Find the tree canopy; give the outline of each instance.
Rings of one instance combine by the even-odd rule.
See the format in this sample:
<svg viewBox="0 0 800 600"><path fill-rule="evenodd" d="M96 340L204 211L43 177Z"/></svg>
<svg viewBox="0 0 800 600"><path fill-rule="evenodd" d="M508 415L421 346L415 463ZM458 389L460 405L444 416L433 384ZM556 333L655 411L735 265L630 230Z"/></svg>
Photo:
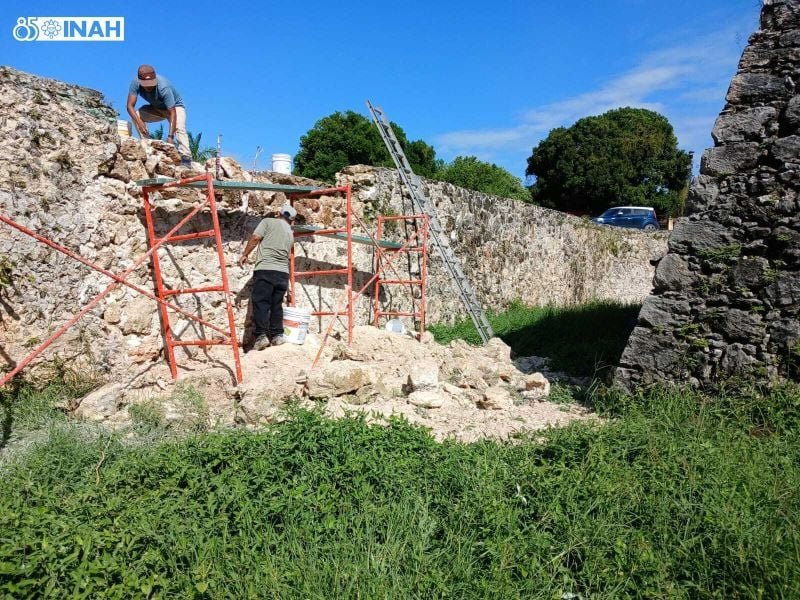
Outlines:
<svg viewBox="0 0 800 600"><path fill-rule="evenodd" d="M333 181L335 173L347 165L360 164L390 167L394 165L376 127L364 116L353 111L342 112L338 111L319 120L300 140L300 149L294 160L296 175L324 181ZM430 178L436 171L435 149L420 140L409 142L403 130L394 123L391 123L394 132L416 174Z"/></svg>
<svg viewBox="0 0 800 600"><path fill-rule="evenodd" d="M686 186L691 170L691 156L677 147L677 140L670 122L658 113L644 109L622 108L609 111L602 115L583 118L570 127L553 129L533 150L528 160L527 175L537 177L530 193L534 202L562 210L600 212L612 206L625 205L653 206L661 213L671 215L678 213L685 199Z"/></svg>
<svg viewBox="0 0 800 600"><path fill-rule="evenodd" d="M445 181L464 188L506 198L512 198L529 202L531 198L530 192L523 186L520 180L508 171L496 165L478 160L475 156L462 157L458 156L451 163L441 165L434 178Z"/></svg>

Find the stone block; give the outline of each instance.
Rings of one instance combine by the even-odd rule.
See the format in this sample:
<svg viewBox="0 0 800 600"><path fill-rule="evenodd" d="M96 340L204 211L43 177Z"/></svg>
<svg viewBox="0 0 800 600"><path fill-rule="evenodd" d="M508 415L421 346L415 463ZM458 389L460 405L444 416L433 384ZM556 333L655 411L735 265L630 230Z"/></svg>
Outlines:
<svg viewBox="0 0 800 600"><path fill-rule="evenodd" d="M690 271L687 262L678 255L674 253L668 253L659 263L657 267L654 279L654 287L658 290L671 290L678 291L690 288L696 279L696 275Z"/></svg>
<svg viewBox="0 0 800 600"><path fill-rule="evenodd" d="M419 390L411 393L407 399L408 403L419 407L432 409L439 408L443 405L444 401L443 397L436 391L428 390Z"/></svg>
<svg viewBox="0 0 800 600"><path fill-rule="evenodd" d="M761 28L768 31L777 30L797 29L800 28L800 6L791 0L769 0L765 2L761 15Z"/></svg>
<svg viewBox="0 0 800 600"><path fill-rule="evenodd" d="M699 221L679 220L675 227L669 241L670 251L681 253L690 250L696 251L720 249L730 245L735 242L732 231L723 225L714 221L704 220Z"/></svg>
<svg viewBox="0 0 800 600"><path fill-rule="evenodd" d="M765 274L769 267L769 263L765 258L756 256L746 256L739 260L732 270L732 287L736 288L742 286L747 287L751 287L763 284Z"/></svg>
<svg viewBox="0 0 800 600"><path fill-rule="evenodd" d="M686 300L678 298L674 299L661 296L651 296L644 303L640 311L638 319L639 323L651 327L662 327L673 328L688 322L690 310L689 304Z"/></svg>
<svg viewBox="0 0 800 600"><path fill-rule="evenodd" d="M719 330L730 340L744 342L748 342L759 341L764 334L763 318L757 313L749 312L734 308L729 310L722 321Z"/></svg>
<svg viewBox="0 0 800 600"><path fill-rule="evenodd" d="M482 397L477 403L478 408L482 409L499 410L507 410L513 406L513 400L509 392L506 388L498 386L492 386L483 391Z"/></svg>
<svg viewBox="0 0 800 600"><path fill-rule="evenodd" d="M439 374L437 365L415 365L412 369L408 376L407 387L408 391L431 390L439 389Z"/></svg>
<svg viewBox="0 0 800 600"><path fill-rule="evenodd" d="M727 101L733 105L746 105L758 103L770 103L787 97L791 94L786 87L782 76L770 73L752 72L741 72L734 76L726 97Z"/></svg>
<svg viewBox="0 0 800 600"><path fill-rule="evenodd" d="M701 160L701 172L706 175L719 176L731 175L752 169L757 165L760 150L758 142L739 142L708 149L704 153Z"/></svg>
<svg viewBox="0 0 800 600"><path fill-rule="evenodd" d="M765 135L766 130L770 123L777 119L777 110L772 107L756 107L742 110L738 112L724 113L718 117L711 135L717 145L747 141L761 141Z"/></svg>
<svg viewBox="0 0 800 600"><path fill-rule="evenodd" d="M372 378L370 371L362 365L347 361L335 361L319 369L313 370L309 373L307 383L308 395L312 398L329 398L354 393L362 387L371 384Z"/></svg>
<svg viewBox="0 0 800 600"><path fill-rule="evenodd" d="M770 156L777 161L784 163L800 163L800 136L796 135L792 135L784 138L777 139L770 148Z"/></svg>

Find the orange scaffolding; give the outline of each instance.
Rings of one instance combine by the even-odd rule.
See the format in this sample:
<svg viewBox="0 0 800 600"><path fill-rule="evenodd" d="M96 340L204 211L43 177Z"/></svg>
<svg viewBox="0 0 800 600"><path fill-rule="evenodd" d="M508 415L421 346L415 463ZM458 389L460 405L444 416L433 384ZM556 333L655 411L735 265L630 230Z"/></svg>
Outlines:
<svg viewBox="0 0 800 600"><path fill-rule="evenodd" d="M223 250L215 193L215 189L263 190L286 192L291 201L326 194L345 193L345 226L338 228L320 229L301 225L293 227L295 238L317 235L346 240L346 267L313 271L296 271L294 250L292 250L290 264L291 301L294 306L296 279L332 275L345 275L345 303L336 311L312 311L313 316L332 316L325 339L340 315L347 319L348 343L353 341L354 301L371 286L375 292L373 321L376 326L381 316L412 316L420 320L420 335L424 332L428 215L382 216L378 217L377 240L352 209L352 191L350 185L331 188L213 180L210 173L178 180L163 178L136 181L142 188L147 231L150 248L121 274L116 274L0 214L0 221L99 272L112 279L112 283L92 299L72 318L36 348L0 379L1 388L119 285L123 285L157 302L159 306L167 358L173 378L177 378L176 347L193 346L231 345L236 378L240 384L243 379L232 303ZM172 289L165 285L157 252L164 244L213 238L220 269L221 283L212 286ZM205 188L205 197L167 233L160 237L156 235L150 195L154 192L177 187ZM227 328L216 325L169 301L172 297L197 293L222 293L225 299L228 324ZM395 284L419 286L421 290L420 311L401 312L380 310L379 298L381 286ZM353 291L353 243L372 244L375 249L375 274L357 291ZM167 309L216 332L216 337L192 340L175 339ZM381 278L397 257L408 252L417 252L422 258L420 279ZM422 220L422 236L419 229L402 244L380 239L384 223L390 220ZM156 295L126 279L148 259L152 258L156 289ZM188 234L177 233L205 207L210 209L212 229ZM363 228L368 237L353 235L354 220ZM388 251L393 255L387 259L383 257ZM314 363L318 362L322 346Z"/></svg>
<svg viewBox="0 0 800 600"><path fill-rule="evenodd" d="M181 185L205 185L208 191L205 200L199 203L166 234L160 238L155 238L152 231L152 217L147 206L147 193L145 193L146 212L148 216L148 230L150 241L150 249L121 274L117 275L105 269L72 251L34 232L0 214L0 221L99 272L111 278L113 282L91 300L75 315L21 361L0 380L0 388L29 364L119 285L124 285L158 302L164 316L168 308L223 335L221 340L208 340L209 344L228 343L233 347L237 381L242 382L241 370L238 358L238 348L229 300L229 294L226 292L230 329L226 330L197 316L166 300L170 296L160 284L157 296L142 288L127 281L127 277L152 256L156 265L157 250L167 242L204 237L215 237L222 268L223 281L218 291L227 292L227 277L225 272L212 181L209 174L181 180L149 181L151 188L175 187ZM177 232L207 205L212 208L213 231L180 236ZM173 354L170 348L169 357L173 377L177 377ZM165 320L165 327L170 321Z"/></svg>
<svg viewBox="0 0 800 600"><path fill-rule="evenodd" d="M296 254L293 246L290 253L290 278L291 306L296 306L296 278L308 278L320 276L344 275L347 281L345 290L346 298L344 311L330 311L318 310L310 312L312 316L330 316L336 319L343 314L347 322L348 344L352 344L354 323L353 312L353 263L352 259L353 227L352 198L351 185L338 187L313 190L309 192L292 194L288 195L291 201L325 194L344 193L346 197L346 209L345 226L340 228L318 229L307 229L294 227L294 239L316 235L342 238L346 240L347 250L346 267L331 269L325 269L310 271L297 271L296 266Z"/></svg>
<svg viewBox="0 0 800 600"><path fill-rule="evenodd" d="M233 309L226 268L213 182L211 175L207 174L174 181L154 183L142 186L142 191L149 243L151 247L165 243L176 243L213 237L220 271L221 281L220 285L191 288L169 289L164 284L158 251L151 254L158 299L162 300L159 306L167 357L173 379L177 378L177 366L175 358L175 348L189 346L229 345L232 349L236 378L239 383L243 381ZM156 237L150 200L150 193L169 188L186 186L198 182L204 182L206 187L206 199L200 206L208 205L212 222L212 229L189 234L173 234L160 238ZM184 340L176 339L171 326L169 314L163 301L175 296L214 292L223 293L225 302L229 328L221 338L203 338L192 340Z"/></svg>
<svg viewBox="0 0 800 600"><path fill-rule="evenodd" d="M388 252L393 253L418 253L420 257L420 277L415 279L383 279L379 277L375 280L374 297L373 324L377 327L382 316L404 316L416 318L419 323L419 335L424 334L426 297L427 259L428 214L416 214L414 215L387 216L379 215L377 226L377 237L380 241L383 231L384 223L400 221L421 221L422 235L416 246L404 246L400 248L386 247L376 243L375 258L375 273L382 273L384 269L384 254ZM385 285L409 285L411 289L413 307L414 286L418 287L420 291L420 298L419 309L415 311L381 311L380 306L380 288ZM419 230L421 225L417 224L415 230Z"/></svg>
<svg viewBox="0 0 800 600"><path fill-rule="evenodd" d="M355 300L369 288L374 288L373 311L373 324L377 326L381 316L410 316L418 319L420 324L419 336L424 332L425 314L425 292L427 273L427 249L428 215L378 216L377 235L373 236L361 218L353 212L351 185L288 195L292 201L323 194L345 193L345 225L339 228L320 229L303 226L293 226L295 238L318 235L340 239L346 242L346 267L311 271L298 271L295 266L296 255L293 247L290 260L290 277L291 305L295 307L296 297L295 293L297 277L308 278L316 276L346 275L345 298L341 307L332 311L315 310L311 312L312 316L332 316L333 320L327 329L326 339L337 317L346 317L349 345L353 341L354 311ZM392 284L404 284L417 287L421 290L420 309L416 311L380 311L380 286ZM353 291L353 263L352 252L354 243L373 245L375 251L374 274L360 290ZM421 271L419 279L403 279L395 270L396 278L387 279L382 277L390 267L394 269L393 262L400 254L418 252L421 258ZM385 221L422 221L421 236L417 225L417 231L402 244L381 239ZM354 224L358 224L367 236L353 235ZM395 254L388 260L383 259L386 252ZM411 245L416 239L416 245Z"/></svg>

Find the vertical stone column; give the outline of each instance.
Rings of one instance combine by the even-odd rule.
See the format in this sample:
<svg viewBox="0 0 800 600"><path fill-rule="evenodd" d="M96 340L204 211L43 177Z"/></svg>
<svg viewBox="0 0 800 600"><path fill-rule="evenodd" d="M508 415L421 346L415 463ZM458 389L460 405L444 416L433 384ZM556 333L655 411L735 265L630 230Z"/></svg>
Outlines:
<svg viewBox="0 0 800 600"><path fill-rule="evenodd" d="M699 176L691 184L687 218L680 219L669 241L669 250L656 269L653 294L646 300L615 375L616 383L629 390L659 381L684 382L710 387L735 376L761 382L798 378L800 371L800 213L797 194L800 189L800 0L764 0L759 31L751 35L727 94L727 103L716 122L712 135L716 146L704 152Z"/></svg>

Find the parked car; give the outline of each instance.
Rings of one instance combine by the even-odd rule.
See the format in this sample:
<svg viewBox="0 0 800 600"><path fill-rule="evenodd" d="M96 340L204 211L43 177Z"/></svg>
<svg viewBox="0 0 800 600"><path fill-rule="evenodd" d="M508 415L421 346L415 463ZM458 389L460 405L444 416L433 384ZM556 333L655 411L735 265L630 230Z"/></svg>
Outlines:
<svg viewBox="0 0 800 600"><path fill-rule="evenodd" d="M654 208L649 207L626 206L610 208L598 217L591 219L593 223L603 224L621 227L637 228L647 231L659 230L659 226L656 215Z"/></svg>

